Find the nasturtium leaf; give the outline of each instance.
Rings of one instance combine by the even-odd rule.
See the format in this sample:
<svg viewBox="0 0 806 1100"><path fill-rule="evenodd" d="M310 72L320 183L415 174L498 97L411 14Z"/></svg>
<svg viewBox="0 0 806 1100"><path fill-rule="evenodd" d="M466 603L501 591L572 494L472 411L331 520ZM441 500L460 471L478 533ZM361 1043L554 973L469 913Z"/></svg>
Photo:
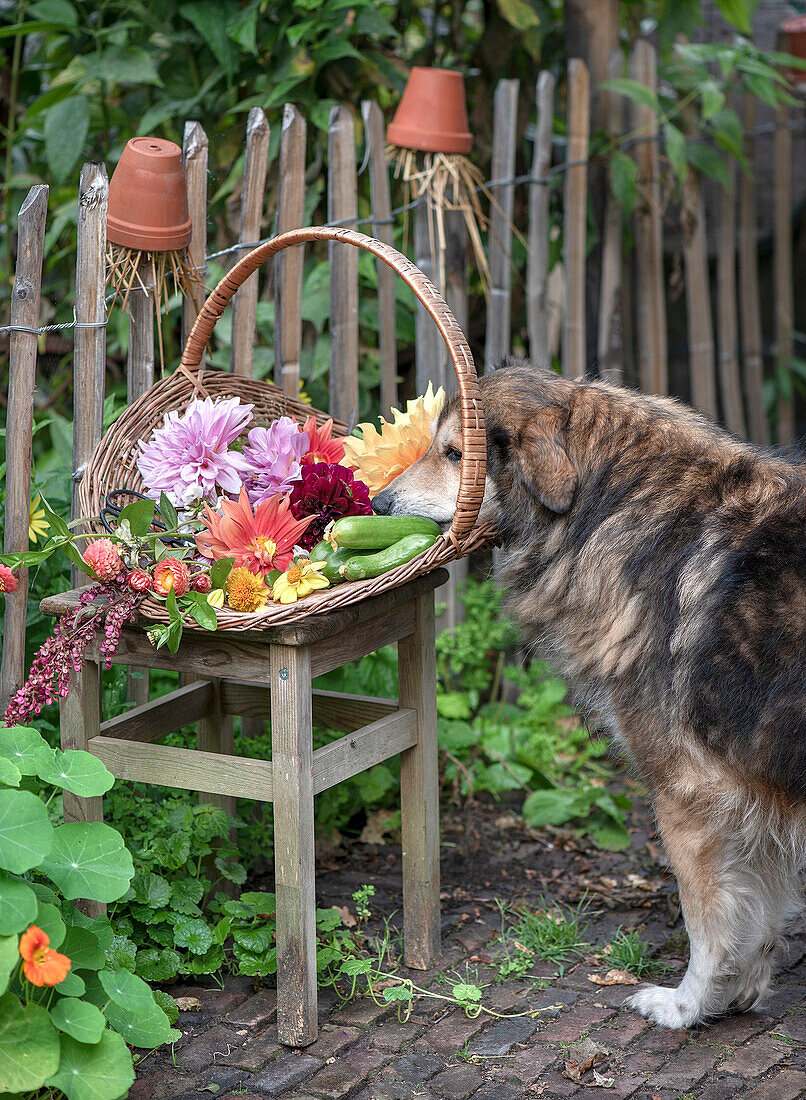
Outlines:
<svg viewBox="0 0 806 1100"><path fill-rule="evenodd" d="M149 1011L153 1004L152 992L147 983L126 969L122 969L115 972L104 970L98 974L99 980L109 999L123 1008L142 1013Z"/></svg>
<svg viewBox="0 0 806 1100"><path fill-rule="evenodd" d="M73 925L68 931L60 950L71 959L73 970L100 970L106 966L106 956L99 943L98 937L91 931Z"/></svg>
<svg viewBox="0 0 806 1100"><path fill-rule="evenodd" d="M174 939L177 946L186 948L195 954L202 955L213 945L214 939L210 928L204 919L197 918L181 918L174 923Z"/></svg>
<svg viewBox="0 0 806 1100"><path fill-rule="evenodd" d="M33 728L21 726L14 726L7 728L0 728L0 756L11 761L23 775L31 775L36 774L40 760L51 752L50 747L39 732Z"/></svg>
<svg viewBox="0 0 806 1100"><path fill-rule="evenodd" d="M24 931L34 920L37 910L37 898L33 890L22 880L0 874L0 936L8 936L16 932Z"/></svg>
<svg viewBox="0 0 806 1100"><path fill-rule="evenodd" d="M166 1015L150 995L151 1003L147 1009L141 1008L123 1007L116 1002L110 1002L104 1010L107 1019L113 1028L122 1035L128 1044L142 1048L153 1048L176 1040L181 1037L181 1032L173 1030Z"/></svg>
<svg viewBox="0 0 806 1100"><path fill-rule="evenodd" d="M101 1041L106 1025L106 1020L100 1009L93 1005L73 998L62 998L50 1010L51 1021L56 1028L81 1043L94 1045Z"/></svg>
<svg viewBox="0 0 806 1100"><path fill-rule="evenodd" d="M20 962L19 947L19 936L15 935L0 937L0 994L4 994L10 982L12 973Z"/></svg>
<svg viewBox="0 0 806 1100"><path fill-rule="evenodd" d="M59 904L59 898L56 892L42 882L29 882L30 887L36 896L38 902L44 904ZM78 913L78 910L72 910L73 913Z"/></svg>
<svg viewBox="0 0 806 1100"><path fill-rule="evenodd" d="M60 1034L60 1059L57 1072L52 1071L46 1082L49 1086L61 1089L70 1100L115 1100L126 1095L134 1080L134 1073L131 1055L123 1038L107 1028L97 1044L80 1043L65 1033Z"/></svg>
<svg viewBox="0 0 806 1100"><path fill-rule="evenodd" d="M73 926L89 930L96 938L102 950L108 951L113 942L115 933L107 916L90 917L74 907L69 907L69 923ZM116 923L119 927L123 918L119 918Z"/></svg>
<svg viewBox="0 0 806 1100"><path fill-rule="evenodd" d="M156 909L166 906L171 898L171 886L165 878L155 873L143 872L137 872L132 881L132 887L136 902Z"/></svg>
<svg viewBox="0 0 806 1100"><path fill-rule="evenodd" d="M0 783L12 787L19 787L21 779L21 772L17 766L4 756L0 756Z"/></svg>
<svg viewBox="0 0 806 1100"><path fill-rule="evenodd" d="M15 873L22 873L40 864L51 849L55 832L49 820L43 801L29 791L12 790L0 790L0 868Z"/></svg>
<svg viewBox="0 0 806 1100"><path fill-rule="evenodd" d="M41 870L56 884L67 900L86 898L101 902L115 901L125 893L133 876L133 864L131 855L125 847L121 836L117 831L102 823L73 822L62 825L54 830L52 849L42 863Z"/></svg>
<svg viewBox="0 0 806 1100"><path fill-rule="evenodd" d="M54 949L60 949L66 934L66 926L56 905L46 904L39 902L34 924L49 937L49 946Z"/></svg>
<svg viewBox="0 0 806 1100"><path fill-rule="evenodd" d="M86 985L84 979L79 975L71 970L62 981L55 987L58 993L63 997L75 998L76 997L83 997L86 991Z"/></svg>
<svg viewBox="0 0 806 1100"><path fill-rule="evenodd" d="M177 976L181 961L179 954L171 948L157 949L151 948L138 951L136 959L136 971L141 977L150 982L168 981Z"/></svg>
<svg viewBox="0 0 806 1100"><path fill-rule="evenodd" d="M77 750L68 750L64 753L56 749L51 757L44 760L38 771L38 775L41 779L58 787L65 789L82 798L100 796L107 792L114 784L114 777L100 760L88 752Z"/></svg>
<svg viewBox="0 0 806 1100"><path fill-rule="evenodd" d="M16 995L7 992L0 1000L0 1087L4 1092L38 1090L59 1065L59 1041L58 1034L51 1024L48 1012L37 1004L22 1005Z"/></svg>

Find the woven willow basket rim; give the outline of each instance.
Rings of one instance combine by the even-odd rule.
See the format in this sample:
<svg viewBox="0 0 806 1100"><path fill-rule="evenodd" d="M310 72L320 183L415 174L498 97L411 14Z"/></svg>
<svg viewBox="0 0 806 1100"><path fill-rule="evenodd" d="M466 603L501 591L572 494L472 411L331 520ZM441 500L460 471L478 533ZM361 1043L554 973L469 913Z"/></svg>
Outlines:
<svg viewBox="0 0 806 1100"><path fill-rule="evenodd" d="M158 382L130 406L101 439L90 460L79 487L79 502L84 515L99 517L105 494L115 489L144 490L135 462L139 440L147 440L168 411L184 409L194 396L237 396L256 404L255 422L261 423L286 414L300 423L313 414L320 424L331 417L286 394L271 383L204 367L203 361L209 338L228 303L244 283L264 262L287 247L324 240L350 245L370 252L391 267L409 285L440 331L457 377L462 421L462 456L459 495L451 528L435 544L410 562L368 581L342 583L289 605L270 604L256 613L238 613L226 607L216 612L220 631L252 631L296 621L352 604L395 587L495 541L495 528L477 523L486 477L486 433L477 377L468 342L439 291L411 261L389 245L353 230L342 228L312 227L288 231L247 254L224 276L203 305L187 341L178 370ZM158 622L169 621L164 603L149 595L140 606L140 616ZM346 435L347 425L334 419L334 435ZM100 533L101 521L93 520L89 526Z"/></svg>

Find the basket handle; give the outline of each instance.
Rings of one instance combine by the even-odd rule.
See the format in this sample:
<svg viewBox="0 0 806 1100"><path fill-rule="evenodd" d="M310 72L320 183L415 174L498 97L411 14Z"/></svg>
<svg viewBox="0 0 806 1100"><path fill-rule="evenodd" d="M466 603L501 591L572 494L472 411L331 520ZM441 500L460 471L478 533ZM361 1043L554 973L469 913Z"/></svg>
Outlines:
<svg viewBox="0 0 806 1100"><path fill-rule="evenodd" d="M366 250L391 267L411 289L436 324L445 343L458 380L462 423L462 455L459 492L450 534L458 544L473 529L484 496L486 473L486 431L478 381L472 356L467 340L443 297L422 271L400 252L385 243L349 228L331 227L311 227L292 230L276 237L247 254L224 276L206 300L189 335L180 364L187 370L199 370L210 337L227 304L250 275L267 260L287 247L324 240L339 242Z"/></svg>

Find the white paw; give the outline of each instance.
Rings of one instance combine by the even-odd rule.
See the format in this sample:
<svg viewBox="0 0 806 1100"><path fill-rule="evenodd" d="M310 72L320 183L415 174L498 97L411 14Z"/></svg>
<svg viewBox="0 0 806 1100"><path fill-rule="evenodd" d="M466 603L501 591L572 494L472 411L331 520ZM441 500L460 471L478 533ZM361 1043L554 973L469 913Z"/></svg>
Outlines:
<svg viewBox="0 0 806 1100"><path fill-rule="evenodd" d="M680 996L678 990L674 988L652 985L643 987L625 1001L627 1005L659 1025L671 1028L682 1028L689 1027L700 1019L701 1014L697 1007Z"/></svg>

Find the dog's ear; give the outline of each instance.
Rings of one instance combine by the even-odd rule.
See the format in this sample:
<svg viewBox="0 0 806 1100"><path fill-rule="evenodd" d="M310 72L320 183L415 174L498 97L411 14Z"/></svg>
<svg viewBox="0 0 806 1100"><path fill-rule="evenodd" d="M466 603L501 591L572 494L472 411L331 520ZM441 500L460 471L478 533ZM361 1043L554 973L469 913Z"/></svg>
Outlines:
<svg viewBox="0 0 806 1100"><path fill-rule="evenodd" d="M526 424L520 433L514 452L516 463L521 477L530 493L545 507L558 514L566 514L570 509L578 481L578 476L565 448L563 428L555 422L545 423L538 419Z"/></svg>

